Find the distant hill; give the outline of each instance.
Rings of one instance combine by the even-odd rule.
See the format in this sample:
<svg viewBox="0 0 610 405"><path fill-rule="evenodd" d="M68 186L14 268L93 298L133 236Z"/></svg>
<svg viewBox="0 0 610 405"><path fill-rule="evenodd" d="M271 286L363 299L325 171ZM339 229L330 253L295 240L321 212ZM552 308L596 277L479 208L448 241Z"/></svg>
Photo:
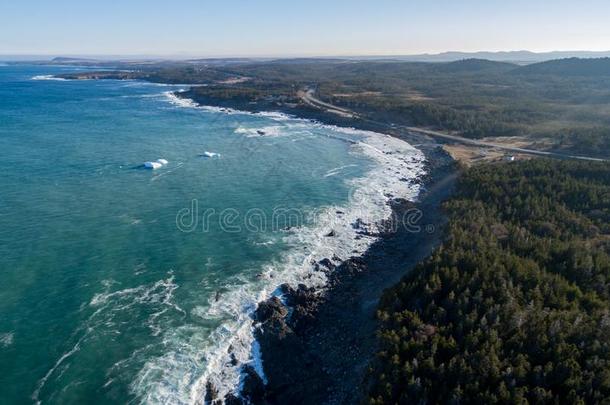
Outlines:
<svg viewBox="0 0 610 405"><path fill-rule="evenodd" d="M574 58L562 59L543 62L524 66L514 70L514 74L529 75L545 75L568 76L586 76L590 77L603 76L610 76L610 58L604 58L588 59Z"/></svg>
<svg viewBox="0 0 610 405"><path fill-rule="evenodd" d="M92 62L96 62L98 61L94 59L84 58L64 57L56 57L51 60L52 63L67 63L65 64L74 63Z"/></svg>
<svg viewBox="0 0 610 405"><path fill-rule="evenodd" d="M522 50L520 51L512 51L490 52L486 51L476 52L446 52L435 54L403 55L391 56L359 57L355 57L352 59L367 59L371 60L378 59L390 59L403 61L426 62L449 62L467 59L485 59L493 61L518 63L519 64L528 64L557 59L577 57L580 58L593 58L610 57L610 51L599 52L589 51L562 51L538 53L529 51Z"/></svg>
<svg viewBox="0 0 610 405"><path fill-rule="evenodd" d="M506 72L515 69L517 66L511 63L493 61L482 59L471 58L453 62L438 64L434 64L434 69L439 72L448 73L482 72L480 71Z"/></svg>
<svg viewBox="0 0 610 405"><path fill-rule="evenodd" d="M95 61L104 62L129 62L176 62L180 61L195 64L209 64L213 65L276 61L280 60L289 61L298 61L302 59L308 59L312 61L325 60L372 61L432 62L452 62L470 59L484 59L499 62L508 62L522 65L552 60L568 58L597 58L610 57L610 51L559 51L538 53L525 50L509 51L492 52L488 51L472 52L457 52L453 51L434 54L429 53L409 55L376 55L340 56L283 58L279 57L229 57L225 58L199 57L189 57L182 55L63 55L53 59L53 63L91 63ZM0 55L0 60L7 61L49 61L49 55Z"/></svg>

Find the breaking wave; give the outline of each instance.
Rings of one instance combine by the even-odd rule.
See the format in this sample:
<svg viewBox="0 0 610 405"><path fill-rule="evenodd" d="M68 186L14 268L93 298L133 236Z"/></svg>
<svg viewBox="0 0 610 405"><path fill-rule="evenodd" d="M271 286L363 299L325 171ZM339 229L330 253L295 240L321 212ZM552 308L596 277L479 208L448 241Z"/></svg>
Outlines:
<svg viewBox="0 0 610 405"><path fill-rule="evenodd" d="M31 78L31 80L41 80L60 81L68 81L68 79L60 78L61 77L56 77L53 75L36 75Z"/></svg>
<svg viewBox="0 0 610 405"><path fill-rule="evenodd" d="M278 287L285 283L292 285L303 284L320 289L327 284L326 272L315 271L316 264L323 259L329 259L337 265L348 258L362 254L376 241L381 230L381 222L391 215L390 201L396 197L415 201L420 191L417 179L425 174L425 158L422 152L403 141L387 135L366 131L322 125L311 121L294 119L284 114L264 113L264 116L287 125L261 128L239 128L234 132L246 135L290 133L291 126L300 130L322 126L329 130L332 136L349 142L353 153L364 154L376 163L366 175L349 181L352 192L347 204L339 206L327 206L313 213L316 217L315 225L289 229L282 238L289 247L280 259L264 266L255 279L237 278L223 288L224 293L208 299L207 304L196 307L190 314L203 320L216 320L220 324L211 331L193 331L194 326L183 326L166 333L167 350L163 355L147 360L130 387L144 404L194 404L203 402L208 382L212 384L221 398L230 393L239 394L243 365L251 365L265 381L264 369L254 334L252 315L258 303L278 293ZM199 106L191 100L179 98L168 91L168 100L178 106L232 114L245 113L234 110ZM328 171L324 176L334 176L349 167L343 166ZM95 301L103 301L107 296L99 296Z"/></svg>

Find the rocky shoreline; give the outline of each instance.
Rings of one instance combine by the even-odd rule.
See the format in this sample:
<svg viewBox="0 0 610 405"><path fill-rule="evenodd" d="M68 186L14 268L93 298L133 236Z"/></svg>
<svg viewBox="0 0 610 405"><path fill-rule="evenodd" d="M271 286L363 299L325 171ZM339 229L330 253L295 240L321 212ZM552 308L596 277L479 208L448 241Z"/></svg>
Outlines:
<svg viewBox="0 0 610 405"><path fill-rule="evenodd" d="M266 380L266 384L249 364L242 368L241 398L232 394L219 399L213 386L208 385L205 404L284 404L288 403L311 404L352 404L362 402L366 393L366 373L377 347L375 334L377 323L375 316L378 301L384 290L398 282L409 270L426 257L440 241L445 220L440 205L451 194L456 176L455 162L442 150L441 146L422 135L393 131L368 123L352 120L302 105L289 105L271 102L230 101L196 97L188 91L175 93L177 97L188 98L200 104L252 112L278 111L302 118L313 119L328 124L387 133L418 147L426 155L428 175L421 181L424 187L417 203L396 199L392 201L392 217L384 226L386 230L364 255L350 258L335 267L329 257L316 263L317 270L327 272L329 283L321 292L305 286L281 285L282 298L273 297L259 304L253 318L256 339L260 347ZM411 217L417 221L405 225L406 217Z"/></svg>
<svg viewBox="0 0 610 405"><path fill-rule="evenodd" d="M352 257L335 268L323 259L318 266L329 274L329 285L320 293L305 287L282 286L285 299L272 298L260 304L255 317L257 328L256 336L261 348L267 384L263 384L253 373L247 373L242 392L243 397L254 404L282 404L289 403L312 404L358 404L364 397L366 372L377 347L375 334L377 323L375 316L378 301L384 289L393 285L417 263L427 257L440 240L444 221L440 205L451 193L455 177L452 162L440 152L429 151L428 158L434 162L429 169L430 176L425 183L428 188L416 204L397 200L393 205L393 222L399 225L387 232L361 257ZM417 232L410 226L402 226L403 218L416 210L422 213L416 225L420 227Z"/></svg>
<svg viewBox="0 0 610 405"><path fill-rule="evenodd" d="M183 91L177 91L173 93L176 97L193 101L199 105L204 106L210 106L243 111L253 113L268 112L272 111L284 113L298 118L315 120L325 124L347 127L353 127L359 129L392 134L390 128L384 127L374 123L349 118L324 111L303 103L297 98L258 99L253 100L248 97L236 97L226 98L207 95L194 91L192 86L190 89Z"/></svg>
<svg viewBox="0 0 610 405"><path fill-rule="evenodd" d="M204 404L283 404L287 403L310 404L352 404L362 402L366 393L366 373L377 347L376 332L377 322L375 315L379 299L385 289L395 284L415 265L429 255L434 247L439 244L445 219L440 204L451 194L456 176L455 163L440 145L427 136L403 131L386 125L344 117L297 102L272 100L225 99L204 96L189 90L173 93L178 97L192 100L197 104L251 112L276 111L327 124L385 133L403 140L415 146L425 154L427 163L427 175L421 180L423 187L417 203L396 199L391 202L392 216L384 225L385 230L364 255L347 259L335 267L331 258L324 259L316 264L317 271L325 271L328 276L328 285L319 291L303 286L281 285L282 299L274 297L259 304L253 317L256 341L260 346L266 381L249 365L243 366L240 396L229 394L222 399L213 385L207 383ZM78 77L74 79L131 79L111 75ZM410 218L408 226L403 222L406 217Z"/></svg>

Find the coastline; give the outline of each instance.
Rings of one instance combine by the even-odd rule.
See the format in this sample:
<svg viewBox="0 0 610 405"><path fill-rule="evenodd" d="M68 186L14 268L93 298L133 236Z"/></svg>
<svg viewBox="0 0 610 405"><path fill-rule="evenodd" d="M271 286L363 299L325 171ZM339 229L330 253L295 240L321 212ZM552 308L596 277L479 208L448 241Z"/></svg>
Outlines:
<svg viewBox="0 0 610 405"><path fill-rule="evenodd" d="M177 91L175 96L195 105L254 113L279 112L301 119L310 119L324 124L383 133L405 141L419 149L426 157L426 174L422 181L423 188L415 204L398 198L391 204L392 218L387 221L388 229L368 249L363 255L351 257L335 267L330 261L318 262L319 270L327 272L328 284L320 291L304 286L280 286L283 299L275 297L259 303L254 318L256 340L264 369L265 383L251 365L243 366L239 397L232 394L219 398L213 384L207 383L205 403L216 404L219 400L231 404L249 403L260 404L277 404L293 402L307 404L339 404L360 402L365 392L354 387L363 388L367 369L374 356L377 345L375 333L377 324L375 316L378 302L384 290L392 286L420 261L426 258L440 242L445 219L440 204L451 194L457 173L453 160L440 146L424 135L394 131L350 118L335 115L304 105L286 105L270 102L241 102L207 98L192 98L190 91ZM420 228L416 231L403 223L404 219L414 212L422 212L414 226Z"/></svg>
<svg viewBox="0 0 610 405"><path fill-rule="evenodd" d="M243 385L242 395L254 404L279 404L293 402L307 404L339 404L358 403L366 393L362 391L368 367L375 354L377 343L375 334L377 323L375 315L379 299L385 289L394 285L419 262L427 257L440 242L445 219L441 211L441 204L451 193L456 176L451 160L440 152L429 151L428 158L437 162L430 165L427 178L424 183L427 189L415 204L404 201L392 204L394 221L398 221L414 209L421 210L422 216L417 222L421 228L417 233L405 226L398 226L393 230L382 235L367 251L364 255L350 258L329 272L329 283L320 297L314 290L301 287L294 289L283 286L287 305L273 298L258 305L256 320L260 325L256 336L261 349L267 384L263 385L254 374L246 370L247 378Z"/></svg>
<svg viewBox="0 0 610 405"><path fill-rule="evenodd" d="M389 128L377 124L330 113L300 102L284 102L269 100L262 100L252 101L248 99L235 98L231 99L207 96L203 96L192 91L193 86L186 90L172 92L174 96L187 102L190 102L196 105L253 113L277 112L291 116L298 119L303 119L316 121L326 125L331 125L381 133L391 135L403 140L408 140L404 138L414 139L417 143L426 138L428 143L430 138L419 135L413 134L401 134L394 130L388 131Z"/></svg>
<svg viewBox="0 0 610 405"><path fill-rule="evenodd" d="M286 114L293 118L314 121L319 124L386 134L406 142L418 149L425 157L425 176L417 178L417 184L423 186L415 204L402 199L397 195L388 202L388 225L400 224L400 220L417 208L422 214L415 225L422 228L417 232L400 226L380 234L365 234L376 239L364 252L356 253L339 264L333 255L312 265L327 276L327 284L317 290L301 285L279 285L280 296L260 302L252 318L255 339L251 346L254 362L236 365L241 377L235 392L240 396L218 390L208 378L201 381L205 394L204 403L214 404L223 403L236 404L240 403L271 404L293 401L297 403L358 403L363 393L359 390L376 347L376 309L383 290L395 284L418 262L428 256L440 240L444 219L439 205L450 194L455 177L453 160L439 145L427 136L332 114L308 105L267 101L228 100L190 96L189 90L166 93L183 106L206 108L232 113Z"/></svg>
<svg viewBox="0 0 610 405"><path fill-rule="evenodd" d="M207 259L197 243L173 243L173 223L156 246L161 258L173 258L162 250L169 247L189 261L196 260L192 277L174 280L174 269L164 274L162 268L140 278L147 263L131 264L131 257L117 254L114 263L128 263L128 272L102 269L83 296L84 319L67 339L57 339L59 350L35 356L10 377L11 386L22 387L19 374L49 363L30 398L37 400L83 393L92 398L124 397L156 403L213 404L337 404L480 400L497 401L570 397L585 402L603 399L610 391L598 377L610 360L599 347L606 324L609 292L603 289L603 271L610 259L602 242L608 228L603 220L605 168L578 162L551 162L549 158L508 164L536 156L595 161L599 158L563 154L560 150L583 135L578 128L555 143L518 136L477 137L518 118L513 111L499 121L462 106L458 91L450 101L438 98L438 111L427 92L398 92L398 82L367 86L366 70L358 71L358 81L347 75L302 75L303 68L287 67L299 80L271 76L272 70L259 69L258 81L238 87L239 79L180 85L148 78L32 76L30 80L102 80L122 98L142 98L137 102L92 96L82 110L112 116L127 113L117 134L150 134L147 120L128 125L135 113L157 121L164 132L143 142L140 135L120 150L139 153L139 145L153 145L179 166L203 146L210 149L197 157L232 156L233 173L216 166L202 174L201 168L184 165L185 177L174 176L159 195L176 195L174 189L203 196L222 208L263 196L249 205L268 208L268 202L285 201L288 208L301 207L301 198L311 198L302 212L323 211L323 219L301 226L281 225L271 239L246 236L235 244L223 243L227 228L207 240L220 241ZM88 332L116 320L145 330L111 329L126 340ZM62 84L39 83L39 95L28 102L43 100ZM524 115L546 113L542 96L532 108L517 112ZM99 138L86 145L84 135L77 146L91 146L87 157L98 156ZM130 236L131 226L147 220L125 215L125 234ZM99 357L98 341L122 350ZM13 328L7 332L7 347L16 338L21 354L21 335ZM44 102L36 108L62 118L62 104L55 111ZM171 136L180 135L185 122L182 150L173 148ZM179 276L190 276L190 264L178 260ZM591 198L565 200L576 187ZM563 357L557 352L574 342L581 345ZM96 359L93 378L85 378L90 359ZM222 199L245 185L256 185L227 200ZM267 252L274 254L246 267L249 260ZM148 184L135 191L136 198L152 190ZM98 100L118 102L98 111ZM523 252L523 234L535 253ZM249 163L243 154L248 151L261 158ZM159 93L144 82L168 87ZM20 110L26 117L30 105L25 99ZM460 170L481 162L492 162L470 170ZM77 117L80 105L65 110ZM172 293L180 286L188 299ZM420 97L420 107L405 104ZM219 181L198 187L201 179ZM124 238L138 248L139 238ZM113 156L112 150L99 150L99 155ZM73 94L62 92L62 99L73 100ZM174 211L184 212L177 197ZM551 340L536 341L537 336L553 336ZM283 189L297 184L290 196ZM504 274L492 271L499 262ZM508 205L506 195L519 196ZM235 273L245 278L224 280ZM522 211L522 216L498 216ZM146 261L156 256L143 252ZM77 296L70 291L60 298Z"/></svg>

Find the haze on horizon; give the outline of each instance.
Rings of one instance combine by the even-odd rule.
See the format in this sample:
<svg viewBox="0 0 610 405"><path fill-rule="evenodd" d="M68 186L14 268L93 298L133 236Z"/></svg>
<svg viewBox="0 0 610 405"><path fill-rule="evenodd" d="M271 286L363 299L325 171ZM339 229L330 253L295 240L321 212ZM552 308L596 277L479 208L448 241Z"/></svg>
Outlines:
<svg viewBox="0 0 610 405"><path fill-rule="evenodd" d="M453 51L505 51L526 49L537 52L586 50L593 51L606 51L610 49L610 25L606 23L610 10L610 3L601 0L569 1L524 1L468 0L461 2L442 0L402 2L390 0L373 1L351 0L324 1L314 0L290 4L277 0L254 2L242 0L228 0L223 2L186 0L176 3L154 0L105 3L62 0L54 2L26 0L19 2L0 2L0 55L134 55L199 56L302 56L399 55Z"/></svg>

